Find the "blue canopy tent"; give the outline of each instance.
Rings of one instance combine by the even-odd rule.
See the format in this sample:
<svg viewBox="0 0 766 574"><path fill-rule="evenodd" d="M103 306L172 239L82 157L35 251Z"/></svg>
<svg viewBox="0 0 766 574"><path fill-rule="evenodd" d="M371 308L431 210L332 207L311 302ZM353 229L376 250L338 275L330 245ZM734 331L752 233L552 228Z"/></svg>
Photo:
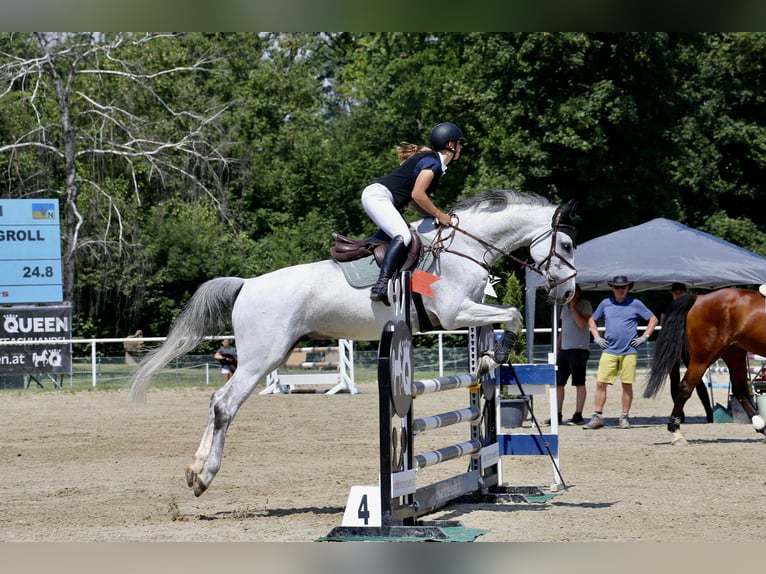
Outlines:
<svg viewBox="0 0 766 574"><path fill-rule="evenodd" d="M684 282L691 288L713 289L729 286L755 286L766 282L766 258L762 257L707 233L690 228L672 220L657 218L642 224L597 237L580 245L575 254L577 281L584 291L609 290L607 283L616 275L625 275L635 284L633 290L637 292L654 289L669 289L672 282ZM541 277L536 273L527 269L525 299L528 361L532 362L535 324L535 297L537 288L541 285ZM555 305L552 325L557 325Z"/></svg>

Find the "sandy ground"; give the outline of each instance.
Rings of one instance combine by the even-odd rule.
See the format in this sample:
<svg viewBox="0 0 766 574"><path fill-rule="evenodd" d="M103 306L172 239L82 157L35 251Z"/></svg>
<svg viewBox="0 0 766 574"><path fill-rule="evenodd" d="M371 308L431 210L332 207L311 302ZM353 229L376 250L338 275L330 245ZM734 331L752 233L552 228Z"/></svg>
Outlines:
<svg viewBox="0 0 766 574"><path fill-rule="evenodd" d="M0 394L2 421L0 501L0 541L77 542L220 541L313 542L341 523L350 487L377 482L377 393L373 383L361 383L359 395L253 395L241 409L228 434L222 469L207 492L197 499L186 486L183 472L196 450L205 423L211 388L150 390L146 405L131 404L125 391L53 392L13 392ZM760 525L766 506L766 446L749 424L727 423L704 424L700 405L694 396L687 407L687 422L683 427L689 446L672 446L664 424L671 407L667 387L659 399L635 398L632 430L616 428L619 394L613 390L607 399L607 428L594 431L564 425L560 430L562 474L569 488L547 503L453 504L427 518L459 520L464 526L489 530L477 542L644 541L755 542L760 540ZM553 481L553 468L548 457L504 457L504 481L513 486L540 486L546 490ZM455 391L428 396L429 404L418 416L466 406L468 393ZM445 464L422 471L419 486L465 468L462 458L454 472ZM571 416L574 393L569 388L564 418ZM592 407L593 387L589 379L588 412ZM547 404L536 413L540 420L547 418ZM716 402L724 402L723 391L718 391Z"/></svg>

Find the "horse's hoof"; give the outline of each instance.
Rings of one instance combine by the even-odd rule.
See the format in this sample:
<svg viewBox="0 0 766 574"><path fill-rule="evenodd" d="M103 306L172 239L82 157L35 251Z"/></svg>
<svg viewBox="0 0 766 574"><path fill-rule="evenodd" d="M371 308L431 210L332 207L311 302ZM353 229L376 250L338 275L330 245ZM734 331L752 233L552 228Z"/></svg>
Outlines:
<svg viewBox="0 0 766 574"><path fill-rule="evenodd" d="M188 487L192 488L194 484L196 477L196 472L193 471L191 466L190 466L186 468L185 473L186 480L187 484Z"/></svg>
<svg viewBox="0 0 766 574"><path fill-rule="evenodd" d="M759 432L763 433L766 426L766 420L759 415L752 416L752 423L755 430Z"/></svg>
<svg viewBox="0 0 766 574"><path fill-rule="evenodd" d="M480 380L486 375L493 371L498 365L491 356L491 351L486 351L479 358L476 370L476 377Z"/></svg>
<svg viewBox="0 0 766 574"><path fill-rule="evenodd" d="M688 445L688 443L684 436L679 432L673 433L673 437L671 441L671 445Z"/></svg>
<svg viewBox="0 0 766 574"><path fill-rule="evenodd" d="M193 492L196 498L202 495L206 490L208 486L204 484L198 480L195 484L193 488Z"/></svg>
<svg viewBox="0 0 766 574"><path fill-rule="evenodd" d="M192 469L192 466L188 466L185 473L187 484L192 489L195 496L198 497L206 491L208 486L200 479L200 475Z"/></svg>

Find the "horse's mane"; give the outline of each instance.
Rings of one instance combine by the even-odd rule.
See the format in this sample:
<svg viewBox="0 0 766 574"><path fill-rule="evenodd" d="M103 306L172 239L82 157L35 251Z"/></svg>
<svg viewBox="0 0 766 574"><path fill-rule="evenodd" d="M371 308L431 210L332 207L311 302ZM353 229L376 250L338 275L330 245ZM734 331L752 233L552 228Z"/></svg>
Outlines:
<svg viewBox="0 0 766 574"><path fill-rule="evenodd" d="M547 206L552 204L547 199L537 194L529 192L518 192L510 190L493 190L470 197L462 199L457 204L453 206L453 210L457 211L473 209L478 209L481 205L488 204L490 208L495 207L504 208L511 205Z"/></svg>

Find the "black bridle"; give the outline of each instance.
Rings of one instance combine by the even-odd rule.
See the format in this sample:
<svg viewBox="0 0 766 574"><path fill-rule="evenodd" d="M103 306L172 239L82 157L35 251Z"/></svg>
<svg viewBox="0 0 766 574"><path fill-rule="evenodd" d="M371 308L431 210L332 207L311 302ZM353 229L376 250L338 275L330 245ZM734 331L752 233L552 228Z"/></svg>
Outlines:
<svg viewBox="0 0 766 574"><path fill-rule="evenodd" d="M459 227L459 217L455 214L450 214L457 221L448 228L441 226L435 240L429 249L437 256L439 252L447 252L471 260L491 273L491 265L486 262L486 254L492 251L510 259L518 264L539 274L545 279L548 290L566 282L576 276L576 268L556 250L558 232L567 234L572 239L574 245L576 235L575 228L571 222L575 207L574 202L570 202L565 208L559 207L553 215L551 229L547 230L536 237L530 243L530 248L550 234L551 238L551 245L547 255L539 264L530 263L500 249L479 237ZM486 249L482 262L468 255L454 250L445 245L451 244L455 232L459 232L482 245ZM563 279L554 282L550 276L549 269L554 257L558 259L571 269L572 273ZM448 234L444 235L445 230L449 230Z"/></svg>

